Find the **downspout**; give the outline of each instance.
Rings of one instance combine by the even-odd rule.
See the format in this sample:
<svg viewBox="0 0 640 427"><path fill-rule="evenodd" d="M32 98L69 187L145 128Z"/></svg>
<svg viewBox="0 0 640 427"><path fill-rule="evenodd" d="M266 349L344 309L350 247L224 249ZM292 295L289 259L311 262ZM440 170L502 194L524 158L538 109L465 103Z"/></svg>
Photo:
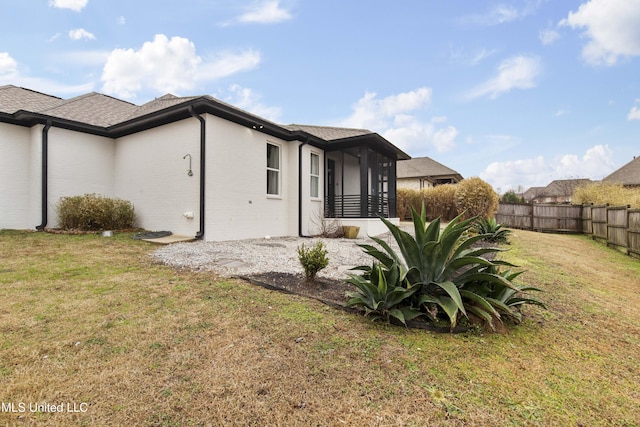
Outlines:
<svg viewBox="0 0 640 427"><path fill-rule="evenodd" d="M302 166L302 150L303 146L307 145L309 141L309 136L298 146L298 237L308 237L303 235L302 228Z"/></svg>
<svg viewBox="0 0 640 427"><path fill-rule="evenodd" d="M192 116L200 121L200 181L199 202L200 206L199 215L200 228L194 237L201 240L204 236L205 228L205 164L206 132L205 120L199 115L195 113L193 106L190 106L188 111Z"/></svg>
<svg viewBox="0 0 640 427"><path fill-rule="evenodd" d="M36 226L36 230L40 231L44 231L48 221L48 209L47 205L48 203L48 132L52 125L51 120L47 120L42 132L42 149L41 172L41 217L42 221L40 225Z"/></svg>

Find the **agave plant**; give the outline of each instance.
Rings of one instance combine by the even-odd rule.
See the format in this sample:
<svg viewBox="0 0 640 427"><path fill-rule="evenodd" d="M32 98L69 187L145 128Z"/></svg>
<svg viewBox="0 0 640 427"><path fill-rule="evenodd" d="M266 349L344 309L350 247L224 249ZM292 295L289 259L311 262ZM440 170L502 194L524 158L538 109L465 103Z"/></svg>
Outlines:
<svg viewBox="0 0 640 427"><path fill-rule="evenodd" d="M347 283L353 284L358 291L348 293L349 300L346 305L364 307L366 315L373 314L373 318L381 318L387 321L394 318L406 325L406 321L413 319L420 315L420 311L408 306L406 302L419 288L418 286L408 286L406 279L406 273L403 273L398 265L394 264L388 269L375 262L369 269L367 276L350 275Z"/></svg>
<svg viewBox="0 0 640 427"><path fill-rule="evenodd" d="M470 283L466 287L464 292L471 291L477 295L482 295L485 301L489 303L495 311L495 317L487 316L487 311L477 311L472 309L473 301L468 309L481 318L491 327L494 328L494 318L506 317L518 323L522 322L522 316L520 310L523 304L531 304L540 306L546 308L545 304L539 300L526 296L526 292L543 292L539 289L534 287L513 285L515 287L506 287L501 284L484 282L483 281ZM493 265L484 268L489 272L499 275L513 284L516 277L523 273L523 271L513 272L509 269L500 273L499 266Z"/></svg>
<svg viewBox="0 0 640 427"><path fill-rule="evenodd" d="M477 233L480 234L486 235L485 240L490 242L503 243L508 243L508 236L511 232L510 230L503 228L503 224L498 224L495 218L480 218L475 222L474 227Z"/></svg>
<svg viewBox="0 0 640 427"><path fill-rule="evenodd" d="M380 248L370 245L360 245L364 251L373 257L389 270L396 266L405 278L407 289L417 287L413 301L431 319L435 321L444 313L452 329L456 326L460 316L468 317L467 310L484 319L500 319L499 309L504 309L498 302L487 300L488 296L477 291L479 283L496 285L518 292L519 290L507 276L498 274L496 270L487 267L513 266L503 261L489 261L484 255L501 251L499 248L487 247L473 248L474 243L485 238L484 234L468 237L466 233L476 220L474 217L463 221L461 216L456 217L441 231L439 218L427 225L424 204L420 215L412 208L415 238L386 219L381 218L393 236L401 253L396 252L387 242L378 238L372 238ZM373 269L366 266L356 268L364 272L362 280L372 279L375 275Z"/></svg>

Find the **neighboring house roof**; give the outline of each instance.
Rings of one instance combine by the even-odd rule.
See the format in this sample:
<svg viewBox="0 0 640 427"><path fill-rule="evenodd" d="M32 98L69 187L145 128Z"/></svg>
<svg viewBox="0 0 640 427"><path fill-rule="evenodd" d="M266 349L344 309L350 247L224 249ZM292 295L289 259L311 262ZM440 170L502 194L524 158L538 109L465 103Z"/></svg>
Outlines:
<svg viewBox="0 0 640 427"><path fill-rule="evenodd" d="M634 159L609 175L603 179L604 182L615 183L620 183L626 186L640 186L640 156L636 156Z"/></svg>
<svg viewBox="0 0 640 427"><path fill-rule="evenodd" d="M530 201L544 193L545 187L530 187L530 188L526 190L523 194L523 198L524 197L526 201Z"/></svg>
<svg viewBox="0 0 640 427"><path fill-rule="evenodd" d="M526 201L532 201L541 198L561 198L570 199L576 188L594 182L589 179L567 179L565 180L555 180L553 181L545 187L532 187L524 192L524 197Z"/></svg>
<svg viewBox="0 0 640 427"><path fill-rule="evenodd" d="M422 157L403 160L397 163L397 175L398 179L407 178L434 178L449 177L454 178L458 181L462 181L463 177L456 171L428 157Z"/></svg>
<svg viewBox="0 0 640 427"><path fill-rule="evenodd" d="M545 196L571 196L576 188L593 182L589 179L568 179L566 180L554 180L547 186L543 192Z"/></svg>
<svg viewBox="0 0 640 427"><path fill-rule="evenodd" d="M115 98L94 92L66 100L27 89L10 85L0 86L0 121L30 127L36 124L50 123L57 127L109 137L116 138L180 120L199 114L208 113L287 141L299 140L329 150L347 148L360 145L366 145L377 149L395 159L410 159L408 155L387 140L372 131L361 129L300 125L280 125L226 103L208 95L204 96L179 97L168 94L140 106Z"/></svg>

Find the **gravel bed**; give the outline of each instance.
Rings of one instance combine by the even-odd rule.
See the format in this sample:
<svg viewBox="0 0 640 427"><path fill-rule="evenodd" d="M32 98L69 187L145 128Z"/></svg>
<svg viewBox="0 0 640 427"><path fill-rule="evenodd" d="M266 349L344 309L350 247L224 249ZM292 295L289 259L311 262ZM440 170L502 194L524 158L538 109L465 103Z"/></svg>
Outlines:
<svg viewBox="0 0 640 427"><path fill-rule="evenodd" d="M183 268L204 271L212 271L222 276L240 276L271 272L302 274L303 270L299 262L296 249L303 243L307 246L315 245L319 241L323 242L328 252L329 266L318 273L318 277L340 280L346 278L351 268L372 263L373 258L364 253L358 244L373 243L370 239L345 239L281 237L277 238L214 242L201 241L171 244L160 248L152 253L151 257L157 262L179 269ZM390 243L394 239L388 234L380 236Z"/></svg>

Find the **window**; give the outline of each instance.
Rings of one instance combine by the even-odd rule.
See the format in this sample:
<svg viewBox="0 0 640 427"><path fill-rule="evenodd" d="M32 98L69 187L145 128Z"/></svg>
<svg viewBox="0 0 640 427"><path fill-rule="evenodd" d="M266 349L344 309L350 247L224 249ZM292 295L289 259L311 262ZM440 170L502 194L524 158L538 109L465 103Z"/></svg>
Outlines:
<svg viewBox="0 0 640 427"><path fill-rule="evenodd" d="M318 154L311 153L310 160L311 160L310 169L310 196L314 198L319 198L319 192L320 158Z"/></svg>
<svg viewBox="0 0 640 427"><path fill-rule="evenodd" d="M267 143L267 195L274 195L276 196L280 194L280 182L279 178L280 174L280 148L279 146Z"/></svg>

